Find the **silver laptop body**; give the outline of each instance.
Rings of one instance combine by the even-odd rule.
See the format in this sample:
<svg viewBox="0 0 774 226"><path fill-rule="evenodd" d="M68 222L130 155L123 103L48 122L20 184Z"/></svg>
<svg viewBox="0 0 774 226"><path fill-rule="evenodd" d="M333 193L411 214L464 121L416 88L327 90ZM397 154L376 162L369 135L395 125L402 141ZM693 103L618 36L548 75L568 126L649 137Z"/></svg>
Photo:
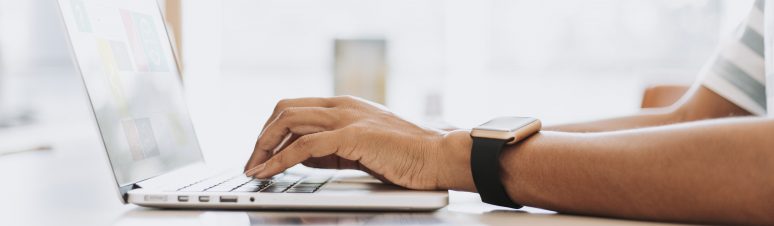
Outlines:
<svg viewBox="0 0 774 226"><path fill-rule="evenodd" d="M238 170L218 170L207 167L204 162L185 102L178 67L158 4L155 0L118 1L114 0L58 0L76 63L85 85L120 196L123 202L142 206L168 208L275 209L410 210L434 210L448 205L447 191L413 191L382 183L359 171L316 170L303 167L295 167L273 178L262 180L246 177Z"/></svg>

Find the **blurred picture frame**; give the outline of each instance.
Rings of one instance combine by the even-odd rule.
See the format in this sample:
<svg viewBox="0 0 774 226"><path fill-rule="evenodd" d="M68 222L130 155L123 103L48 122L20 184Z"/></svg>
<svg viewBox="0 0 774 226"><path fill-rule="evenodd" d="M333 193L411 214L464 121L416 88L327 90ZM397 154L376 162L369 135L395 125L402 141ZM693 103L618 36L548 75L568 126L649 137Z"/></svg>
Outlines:
<svg viewBox="0 0 774 226"><path fill-rule="evenodd" d="M334 64L333 68L334 82L334 95L351 95L366 99L377 103L384 104L386 100L386 85L388 73L387 50L387 41L383 38L353 38L349 39L336 39L334 42Z"/></svg>

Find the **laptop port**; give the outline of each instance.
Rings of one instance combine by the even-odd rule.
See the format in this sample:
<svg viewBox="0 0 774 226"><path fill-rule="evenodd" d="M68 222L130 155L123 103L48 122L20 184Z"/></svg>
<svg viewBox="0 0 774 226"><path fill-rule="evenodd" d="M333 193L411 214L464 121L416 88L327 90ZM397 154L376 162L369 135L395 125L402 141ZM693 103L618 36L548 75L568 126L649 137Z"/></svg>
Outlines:
<svg viewBox="0 0 774 226"><path fill-rule="evenodd" d="M178 196L178 198L177 198L179 202L187 202L189 201L189 197L187 196Z"/></svg>
<svg viewBox="0 0 774 226"><path fill-rule="evenodd" d="M163 202L167 201L167 196L165 195L146 195L144 198L145 201L158 202Z"/></svg>
<svg viewBox="0 0 774 226"><path fill-rule="evenodd" d="M237 196L220 196L220 202L225 203L236 203L237 201Z"/></svg>
<svg viewBox="0 0 774 226"><path fill-rule="evenodd" d="M209 202L210 200L209 196L199 196L199 202Z"/></svg>

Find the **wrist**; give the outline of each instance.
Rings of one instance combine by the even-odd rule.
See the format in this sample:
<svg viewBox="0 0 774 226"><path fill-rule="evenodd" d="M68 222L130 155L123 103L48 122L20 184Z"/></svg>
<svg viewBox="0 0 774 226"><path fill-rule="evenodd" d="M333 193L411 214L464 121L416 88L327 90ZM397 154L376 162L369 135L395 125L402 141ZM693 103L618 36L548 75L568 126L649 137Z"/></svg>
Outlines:
<svg viewBox="0 0 774 226"><path fill-rule="evenodd" d="M470 162L470 158L472 146L472 139L470 135L470 131L464 130L457 130L446 133L442 140L439 155L441 158L439 163L443 164L440 167L439 188L444 189L475 192L476 190L473 180Z"/></svg>

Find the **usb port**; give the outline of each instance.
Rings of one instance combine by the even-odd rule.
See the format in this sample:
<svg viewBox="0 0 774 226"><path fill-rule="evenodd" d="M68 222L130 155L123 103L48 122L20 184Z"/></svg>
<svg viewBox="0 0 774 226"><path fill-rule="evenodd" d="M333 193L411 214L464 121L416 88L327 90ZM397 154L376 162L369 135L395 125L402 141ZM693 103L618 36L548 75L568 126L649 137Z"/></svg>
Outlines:
<svg viewBox="0 0 774 226"><path fill-rule="evenodd" d="M209 202L210 200L209 196L199 196L199 202Z"/></svg>
<svg viewBox="0 0 774 226"><path fill-rule="evenodd" d="M177 198L179 202L187 202L189 201L189 197L187 196L178 196L178 198Z"/></svg>
<svg viewBox="0 0 774 226"><path fill-rule="evenodd" d="M220 196L220 202L224 203L228 202L232 203L236 203L237 201L237 196Z"/></svg>

